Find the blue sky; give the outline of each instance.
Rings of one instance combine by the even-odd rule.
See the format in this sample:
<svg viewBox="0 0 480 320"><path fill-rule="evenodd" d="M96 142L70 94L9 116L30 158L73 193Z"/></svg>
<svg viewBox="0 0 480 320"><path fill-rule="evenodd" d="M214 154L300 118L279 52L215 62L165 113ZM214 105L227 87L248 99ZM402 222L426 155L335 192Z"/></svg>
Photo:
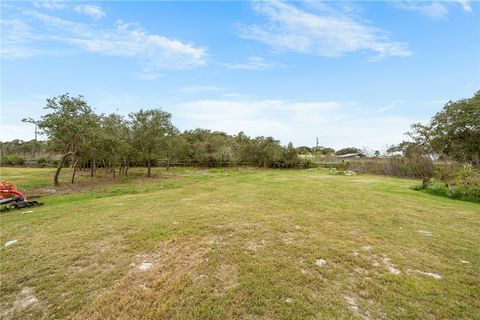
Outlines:
<svg viewBox="0 0 480 320"><path fill-rule="evenodd" d="M124 114L143 108L160 107L172 113L174 124L182 130L200 127L234 134L242 130L251 136L272 135L286 144L291 141L296 145L313 145L319 136L320 144L337 148L352 146L380 149L402 140L411 123L427 120L442 108L446 101L472 96L480 87L480 3L467 1L320 2L316 1L292 2L271 1L267 2L125 2L67 2L59 1L13 2L4 1L1 5L1 140L33 139L33 128L19 120L28 116L39 118L44 112L45 98L68 92L73 95L82 94L98 113L118 112Z"/></svg>

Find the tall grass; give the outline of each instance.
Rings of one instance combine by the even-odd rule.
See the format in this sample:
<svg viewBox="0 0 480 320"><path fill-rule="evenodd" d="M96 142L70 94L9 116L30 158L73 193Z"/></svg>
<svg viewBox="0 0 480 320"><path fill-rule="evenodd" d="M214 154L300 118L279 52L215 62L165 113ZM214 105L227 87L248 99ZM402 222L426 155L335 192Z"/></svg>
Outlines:
<svg viewBox="0 0 480 320"><path fill-rule="evenodd" d="M348 163L348 169L358 172L371 174L392 176L425 179L434 176L434 167L433 163L429 158L421 157L414 157L410 158L404 157L396 157L398 158L377 159L373 159L354 161Z"/></svg>

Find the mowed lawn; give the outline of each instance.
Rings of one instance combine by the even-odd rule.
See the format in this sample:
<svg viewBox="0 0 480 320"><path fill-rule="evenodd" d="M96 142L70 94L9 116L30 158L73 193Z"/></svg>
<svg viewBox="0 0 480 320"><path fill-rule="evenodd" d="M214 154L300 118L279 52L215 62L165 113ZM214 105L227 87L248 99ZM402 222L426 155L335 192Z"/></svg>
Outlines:
<svg viewBox="0 0 480 320"><path fill-rule="evenodd" d="M68 184L68 169L62 177L63 186L57 190L50 185L54 169L27 169L1 168L1 180L12 180L29 195L40 195L45 206L1 214L1 319L354 319L480 319L480 205L430 195L411 189L418 181L375 176L333 176L325 170L199 169L177 168L167 173L162 168L154 171L156 177L148 179L133 171L135 178L81 177L73 189ZM4 248L4 242L18 240L15 244Z"/></svg>

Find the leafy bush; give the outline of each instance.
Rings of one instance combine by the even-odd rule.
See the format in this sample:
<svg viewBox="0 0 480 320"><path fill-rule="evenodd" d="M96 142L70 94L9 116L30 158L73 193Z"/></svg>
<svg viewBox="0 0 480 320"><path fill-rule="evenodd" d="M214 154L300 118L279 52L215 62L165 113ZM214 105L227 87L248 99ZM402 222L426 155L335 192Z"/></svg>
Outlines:
<svg viewBox="0 0 480 320"><path fill-rule="evenodd" d="M15 155L5 155L7 156L3 156L1 160L2 164L7 165L23 165L25 161L25 158Z"/></svg>
<svg viewBox="0 0 480 320"><path fill-rule="evenodd" d="M301 167L306 169L311 168L317 167L314 161L312 159L308 158L303 158L305 159L301 159L300 166Z"/></svg>
<svg viewBox="0 0 480 320"><path fill-rule="evenodd" d="M348 170L350 167L350 163L347 161L343 161L343 160L338 164L337 168L338 170L343 171Z"/></svg>
<svg viewBox="0 0 480 320"><path fill-rule="evenodd" d="M461 166L457 165L456 167L450 165L437 171L436 178L431 180L426 186L417 186L415 190L423 190L431 194L445 196L454 199L466 200L476 202L480 202L480 172L476 170L470 165Z"/></svg>
<svg viewBox="0 0 480 320"><path fill-rule="evenodd" d="M50 159L45 157L38 157L36 160L37 164L41 165L46 164L50 162Z"/></svg>

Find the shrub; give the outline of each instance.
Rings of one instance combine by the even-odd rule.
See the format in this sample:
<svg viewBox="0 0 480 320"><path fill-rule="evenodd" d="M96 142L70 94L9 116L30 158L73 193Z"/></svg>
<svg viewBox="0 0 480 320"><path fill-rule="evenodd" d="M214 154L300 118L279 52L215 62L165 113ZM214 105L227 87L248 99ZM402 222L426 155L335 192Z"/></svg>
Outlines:
<svg viewBox="0 0 480 320"><path fill-rule="evenodd" d="M25 158L15 155L5 155L7 156L3 156L1 160L2 164L7 165L23 165L25 161Z"/></svg>
<svg viewBox="0 0 480 320"><path fill-rule="evenodd" d="M305 158L301 160L300 166L306 169L316 167L316 166L315 162L311 159L307 158Z"/></svg>
<svg viewBox="0 0 480 320"><path fill-rule="evenodd" d="M475 201L480 202L480 171L476 170L470 165L465 165L458 170L454 176L453 181L448 182L451 187L456 187L462 195L462 197L471 200Z"/></svg>
<svg viewBox="0 0 480 320"><path fill-rule="evenodd" d="M439 195L444 195L442 196L448 195L448 189L447 185L436 180L432 179L428 185L425 188L429 193Z"/></svg>
<svg viewBox="0 0 480 320"><path fill-rule="evenodd" d="M434 170L433 163L430 158L419 156L414 157L399 157L384 159L376 159L356 161L347 162L346 168L344 169L342 165L338 167L345 170L348 169L358 172L379 175L384 175L401 177L418 178L426 182L434 175Z"/></svg>
<svg viewBox="0 0 480 320"><path fill-rule="evenodd" d="M459 165L444 167L436 172L436 178L431 180L428 184L415 187L416 190L423 190L431 194L445 196L454 199L458 199L476 202L480 202L480 172L476 170L470 165L461 166Z"/></svg>
<svg viewBox="0 0 480 320"><path fill-rule="evenodd" d="M49 159L45 157L38 157L36 160L37 164L41 165L46 164L49 162Z"/></svg>
<svg viewBox="0 0 480 320"><path fill-rule="evenodd" d="M338 167L337 165L338 170L343 171L348 170L350 167L350 163L347 161L342 160L338 165Z"/></svg>

